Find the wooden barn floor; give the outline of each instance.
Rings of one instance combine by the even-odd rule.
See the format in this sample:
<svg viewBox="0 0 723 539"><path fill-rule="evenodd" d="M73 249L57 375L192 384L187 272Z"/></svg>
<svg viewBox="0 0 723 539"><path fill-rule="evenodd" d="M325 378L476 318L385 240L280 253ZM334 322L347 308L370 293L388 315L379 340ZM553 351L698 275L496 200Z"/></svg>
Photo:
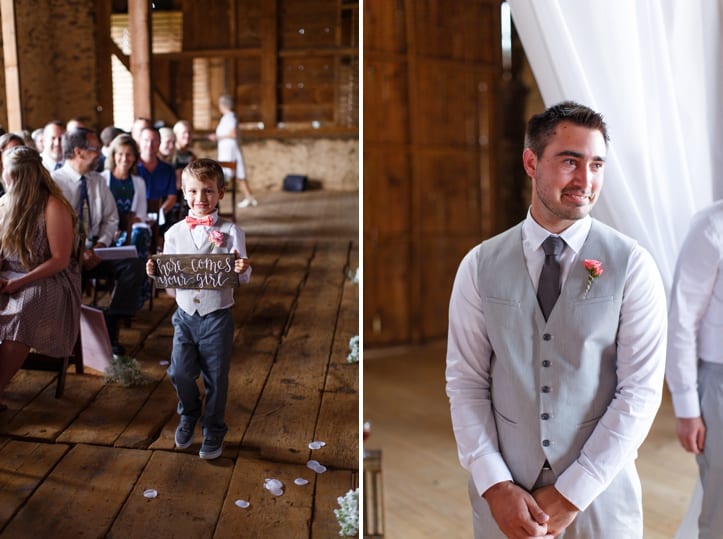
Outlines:
<svg viewBox="0 0 723 539"><path fill-rule="evenodd" d="M186 450L174 450L176 396L162 363L171 357L173 300L161 292L150 312L146 306L121 333L121 342L138 361L149 383L128 388L106 383L100 375L68 373L64 397L54 398L55 376L48 372L20 370L4 395L10 409L0 413L0 537L169 538L337 538L339 530L334 512L339 497L358 484L358 365L346 363L350 338L358 333L358 287L347 276L358 267L358 193L311 191L298 194L279 192L259 193L260 206L237 211L240 226L245 229L253 272L251 282L237 290L234 312L236 332L226 419L229 427L222 458L204 462L197 456L201 434L198 426L194 444ZM284 494L276 497L263 487L266 478L283 481ZM329 468L317 474L305 465L312 458ZM307 445L316 439L327 443L322 449L310 450ZM147 488L157 490L156 498L143 497ZM251 502L247 509L235 505L237 499ZM308 479L308 485L296 486L295 478Z"/></svg>

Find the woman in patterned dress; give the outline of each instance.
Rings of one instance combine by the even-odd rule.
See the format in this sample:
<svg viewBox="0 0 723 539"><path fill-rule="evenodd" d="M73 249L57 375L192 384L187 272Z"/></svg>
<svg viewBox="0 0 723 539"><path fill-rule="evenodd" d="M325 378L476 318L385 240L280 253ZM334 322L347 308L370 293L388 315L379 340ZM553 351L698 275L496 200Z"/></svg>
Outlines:
<svg viewBox="0 0 723 539"><path fill-rule="evenodd" d="M0 398L11 379L23 363L32 347L41 353L60 357L70 353L76 341L79 329L81 296L80 273L73 251L77 244L77 216L43 165L39 153L30 147L16 147L3 152L3 178L8 192L0 200ZM8 407L0 402L0 411Z"/></svg>

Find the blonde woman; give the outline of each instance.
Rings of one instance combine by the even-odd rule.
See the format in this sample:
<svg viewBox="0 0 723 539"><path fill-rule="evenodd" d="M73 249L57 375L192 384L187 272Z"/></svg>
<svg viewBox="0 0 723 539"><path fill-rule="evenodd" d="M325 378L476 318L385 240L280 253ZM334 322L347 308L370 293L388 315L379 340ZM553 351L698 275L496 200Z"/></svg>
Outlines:
<svg viewBox="0 0 723 539"><path fill-rule="evenodd" d="M20 146L6 150L3 154L3 179L8 190L0 202L0 399L9 382L23 363L31 348L48 355L59 356L70 353L76 341L79 329L81 297L80 272L72 253L77 243L77 219L74 211L44 167L39 153L32 148ZM8 406L0 401L0 412Z"/></svg>

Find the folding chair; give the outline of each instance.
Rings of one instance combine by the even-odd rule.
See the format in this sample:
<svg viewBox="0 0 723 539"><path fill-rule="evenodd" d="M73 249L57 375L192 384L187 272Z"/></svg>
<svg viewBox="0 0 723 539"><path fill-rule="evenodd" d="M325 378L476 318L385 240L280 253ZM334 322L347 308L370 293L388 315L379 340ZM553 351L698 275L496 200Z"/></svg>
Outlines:
<svg viewBox="0 0 723 539"><path fill-rule="evenodd" d="M236 220L236 190L237 186L236 173L236 161L218 161L219 165L224 169L228 169L230 172L230 178L226 178L226 192L230 190L231 198L231 209L230 213L222 213L219 210L219 216L229 217L235 224Z"/></svg>
<svg viewBox="0 0 723 539"><path fill-rule="evenodd" d="M155 219L150 219L149 222L151 230L151 240L149 250L149 255L158 254L162 252L163 248L163 237L160 232L159 217L160 209L163 202L163 198L147 199L147 211L149 215L155 215ZM153 302L158 292L155 286L155 281L149 277L149 282L151 289L150 297L148 301L149 310L152 310L153 306Z"/></svg>

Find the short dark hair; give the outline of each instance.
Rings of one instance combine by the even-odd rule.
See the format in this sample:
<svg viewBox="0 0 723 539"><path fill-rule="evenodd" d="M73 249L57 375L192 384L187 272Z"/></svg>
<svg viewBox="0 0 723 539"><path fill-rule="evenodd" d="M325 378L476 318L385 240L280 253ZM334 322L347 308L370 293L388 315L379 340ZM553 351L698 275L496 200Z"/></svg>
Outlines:
<svg viewBox="0 0 723 539"><path fill-rule="evenodd" d="M606 124L601 114L585 106L572 101L565 101L550 107L543 112L531 117L528 122L525 137L525 148L530 148L537 156L541 156L557 126L564 121L570 122L576 125L600 131L607 146L609 139Z"/></svg>
<svg viewBox="0 0 723 539"><path fill-rule="evenodd" d="M121 129L112 125L104 127L99 136L101 143L105 146L109 146L114 139L118 136L126 132Z"/></svg>
<svg viewBox="0 0 723 539"><path fill-rule="evenodd" d="M62 147L64 159L72 159L75 155L75 149L78 148L82 149L88 147L88 136L95 133L91 130L86 128L78 128L65 132L62 138Z"/></svg>
<svg viewBox="0 0 723 539"><path fill-rule="evenodd" d="M19 135L11 132L0 135L0 152L5 150L10 143L15 143L15 145L26 146L25 139Z"/></svg>

